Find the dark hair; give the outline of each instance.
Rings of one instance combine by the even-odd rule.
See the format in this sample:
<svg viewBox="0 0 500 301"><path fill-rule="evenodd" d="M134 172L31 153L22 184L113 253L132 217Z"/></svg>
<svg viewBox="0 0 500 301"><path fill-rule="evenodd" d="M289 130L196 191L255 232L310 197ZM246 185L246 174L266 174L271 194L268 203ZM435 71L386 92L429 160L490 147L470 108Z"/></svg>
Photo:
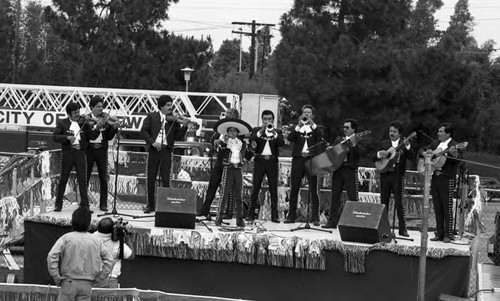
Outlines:
<svg viewBox="0 0 500 301"><path fill-rule="evenodd" d="M395 120L390 123L390 127L393 127L397 129L400 134L402 134L403 130L403 124L402 122L398 120Z"/></svg>
<svg viewBox="0 0 500 301"><path fill-rule="evenodd" d="M358 121L352 118L349 118L345 119L344 123L345 123L349 122L351 126L352 129L356 132L357 132L358 126Z"/></svg>
<svg viewBox="0 0 500 301"><path fill-rule="evenodd" d="M109 234L113 232L114 224L113 220L111 218L107 217L102 219L101 220L98 225L98 232L105 234Z"/></svg>
<svg viewBox="0 0 500 301"><path fill-rule="evenodd" d="M87 232L89 228L91 221L91 212L88 208L80 207L79 206L72 214L72 227L74 231L81 232Z"/></svg>
<svg viewBox="0 0 500 301"><path fill-rule="evenodd" d="M158 109L160 109L164 107L168 102L173 102L173 99L168 95L162 95L157 99L157 103Z"/></svg>
<svg viewBox="0 0 500 301"><path fill-rule="evenodd" d="M66 112L68 116L70 116L72 112L80 109L80 105L78 103L74 102L70 102L66 107Z"/></svg>
<svg viewBox="0 0 500 301"><path fill-rule="evenodd" d="M264 110L261 115L261 117L264 117L266 115L272 115L273 120L275 118L274 113L270 110Z"/></svg>
<svg viewBox="0 0 500 301"><path fill-rule="evenodd" d="M90 101L89 104L90 108L93 108L100 102L104 103L104 101L102 97L100 96L93 96Z"/></svg>
<svg viewBox="0 0 500 301"><path fill-rule="evenodd" d="M233 128L234 129L237 131L238 134L240 132L238 128L234 127L228 127L227 130L228 133L229 131L229 130Z"/></svg>
<svg viewBox="0 0 500 301"><path fill-rule="evenodd" d="M438 128L444 127L444 132L448 134L450 134L450 137L453 133L453 125L450 123L441 123Z"/></svg>
<svg viewBox="0 0 500 301"><path fill-rule="evenodd" d="M311 109L313 115L315 115L315 109L312 105L306 104L307 105L302 106L301 111L303 114L303 111L307 108Z"/></svg>

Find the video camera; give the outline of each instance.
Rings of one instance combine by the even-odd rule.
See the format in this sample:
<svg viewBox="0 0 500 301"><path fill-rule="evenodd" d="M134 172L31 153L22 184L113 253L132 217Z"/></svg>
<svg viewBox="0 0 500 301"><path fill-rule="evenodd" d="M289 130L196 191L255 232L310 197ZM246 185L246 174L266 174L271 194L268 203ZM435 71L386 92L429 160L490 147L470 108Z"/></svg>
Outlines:
<svg viewBox="0 0 500 301"><path fill-rule="evenodd" d="M128 223L123 221L123 218L118 218L114 225L112 235L111 237L112 241L123 241L123 240L126 236L130 234Z"/></svg>

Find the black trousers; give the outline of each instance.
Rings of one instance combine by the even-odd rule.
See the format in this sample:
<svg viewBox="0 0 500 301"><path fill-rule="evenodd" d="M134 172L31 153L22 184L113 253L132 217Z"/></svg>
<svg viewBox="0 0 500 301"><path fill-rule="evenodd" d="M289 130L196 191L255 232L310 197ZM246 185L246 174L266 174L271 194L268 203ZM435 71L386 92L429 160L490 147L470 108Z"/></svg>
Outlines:
<svg viewBox="0 0 500 301"><path fill-rule="evenodd" d="M148 154L147 173L147 190L148 208L155 209L155 187L158 170L160 171L161 185L163 187L170 187L170 178L172 158L172 153L170 149L164 148L159 151L152 146Z"/></svg>
<svg viewBox="0 0 500 301"><path fill-rule="evenodd" d="M399 226L399 230L406 230L405 215L404 207L402 203L402 198L404 186L404 176L392 171L392 172L381 173L380 178L381 203L386 206L386 211L388 211L390 202L390 198L391 192L394 196L395 206L397 213Z"/></svg>
<svg viewBox="0 0 500 301"><path fill-rule="evenodd" d="M431 191L436 221L437 235L441 240L445 237L452 238L451 233L452 235L453 202L452 198L455 187L455 179L450 178L441 174L442 175L433 175L431 182Z"/></svg>
<svg viewBox="0 0 500 301"><path fill-rule="evenodd" d="M334 224L332 225L337 225L339 221L342 212L341 208L342 208L341 196L344 189L345 188L347 195L348 200L353 201L358 201L358 189L359 183L357 177L357 168L347 167L349 166L342 165L338 170L333 173L332 182L332 195L331 206L329 222Z"/></svg>
<svg viewBox="0 0 500 301"><path fill-rule="evenodd" d="M78 184L80 195L80 206L85 207L89 207L89 203L87 189L86 152L78 149L63 149L61 156L61 168L60 179L57 192L55 204L56 207L62 207L64 195L69 176L74 166L75 167Z"/></svg>
<svg viewBox="0 0 500 301"><path fill-rule="evenodd" d="M222 163L218 162L213 166L204 202L200 211L200 213L206 215L210 213L210 208L215 197L217 190L221 184L223 172L224 167ZM230 188L229 198L229 202L227 207L225 213L229 215L232 215L234 208L234 189Z"/></svg>
<svg viewBox="0 0 500 301"><path fill-rule="evenodd" d="M243 172L241 167L225 166L223 171L222 182L223 192L223 197L219 205L217 217L218 220L222 220L222 217L225 210L227 210L228 204L230 198L231 190L233 190L234 194L235 212L237 221L241 221L243 218L243 204L242 199L243 177Z"/></svg>
<svg viewBox="0 0 500 301"><path fill-rule="evenodd" d="M254 218L255 216L255 211L258 206L257 202L262 183L265 175L267 176L270 196L271 200L271 219L278 219L278 211L277 207L278 203L278 170L279 166L278 162L278 158L272 158L267 160L264 158L256 156L254 160L253 188L250 200L250 206L248 216Z"/></svg>
<svg viewBox="0 0 500 301"><path fill-rule="evenodd" d="M296 219L297 215L297 206L298 194L300 190L302 178L305 176L308 176L309 184L309 188L311 205L311 219L314 221L319 220L319 202L318 187L317 176L313 176L308 173L305 167L306 161L310 158L304 157L292 157L291 178L291 190L290 195L288 219Z"/></svg>
<svg viewBox="0 0 500 301"><path fill-rule="evenodd" d="M91 145L86 155L87 157L87 188L89 185L94 163L96 164L98 172L100 192L100 200L99 205L100 207L107 206L108 194L108 183L109 179L108 170L108 154L107 149L101 148L93 148Z"/></svg>

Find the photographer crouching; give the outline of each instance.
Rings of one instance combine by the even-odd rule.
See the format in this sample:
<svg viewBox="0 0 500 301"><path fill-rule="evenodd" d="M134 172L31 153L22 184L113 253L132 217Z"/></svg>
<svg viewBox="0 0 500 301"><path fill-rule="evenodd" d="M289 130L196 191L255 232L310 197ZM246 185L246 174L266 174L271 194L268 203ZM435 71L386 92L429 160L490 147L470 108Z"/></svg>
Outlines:
<svg viewBox="0 0 500 301"><path fill-rule="evenodd" d="M133 259L135 256L132 250L132 247L130 239L130 232L128 228L128 224L121 219L120 217L115 223L111 218L108 217L101 219L98 225L98 230L92 234L96 236L101 240L112 255L114 260L112 270L108 278L99 281L94 283L92 287L105 288L120 288L118 278L121 273L121 259Z"/></svg>

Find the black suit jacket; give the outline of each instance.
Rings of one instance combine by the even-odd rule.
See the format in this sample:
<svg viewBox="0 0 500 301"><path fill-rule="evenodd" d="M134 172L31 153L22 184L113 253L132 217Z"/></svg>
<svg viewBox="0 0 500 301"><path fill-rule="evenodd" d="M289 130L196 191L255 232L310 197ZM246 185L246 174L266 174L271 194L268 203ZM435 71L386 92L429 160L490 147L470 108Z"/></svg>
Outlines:
<svg viewBox="0 0 500 301"><path fill-rule="evenodd" d="M347 154L347 161L342 164L346 166L353 168L358 168L360 159L363 154L365 153L366 149L366 148L363 141L362 140L358 140L355 146L352 145L351 141L344 143L348 148L349 150ZM345 138L344 136L339 136L334 140L334 145L341 143Z"/></svg>
<svg viewBox="0 0 500 301"><path fill-rule="evenodd" d="M230 164L229 160L232 153L230 149L226 147L224 147L228 144L224 143L223 143L219 150L219 155L221 156L223 165L228 165ZM240 164L243 164L243 160L245 159L246 155L246 143L241 137L237 137L242 141L242 148L240 152L240 157L241 161Z"/></svg>
<svg viewBox="0 0 500 301"><path fill-rule="evenodd" d="M287 138L292 144L293 142L292 155L294 157L301 157L302 150L306 140L309 148L322 141L323 137L323 128L317 124L317 127L308 134L304 134L296 131L295 128L290 132Z"/></svg>
<svg viewBox="0 0 500 301"><path fill-rule="evenodd" d="M71 142L67 138L70 136L74 136L76 133L69 132L71 123L71 121L68 116L67 118L61 119L56 122L56 127L53 132L53 138L55 142L63 144L61 146L62 149L71 149ZM84 121L84 118L80 118L78 122L81 129L80 134L80 150L87 150L89 145L89 140L97 138L100 132L93 130L89 123Z"/></svg>
<svg viewBox="0 0 500 301"><path fill-rule="evenodd" d="M410 147L409 151L405 146L401 146L398 152L400 153L399 162L395 162L394 167L394 171L398 173L400 175L404 175L406 171L406 163L407 159L412 157L414 153L413 147ZM381 150L387 150L392 147L392 143L390 139L385 140L381 141L378 147L373 159L376 161L380 159L377 156L377 152ZM399 145L403 144L403 138L400 138L399 143ZM398 156L398 154L395 155Z"/></svg>
<svg viewBox="0 0 500 301"><path fill-rule="evenodd" d="M250 145L254 141L258 144L253 153L261 155L268 140L271 153L274 156L279 156L279 147L284 146L284 140L283 135L281 130L276 129L277 134L277 138L271 137L266 137L265 134L260 137L257 136L257 134L261 129L261 127L255 127L252 131L250 138Z"/></svg>
<svg viewBox="0 0 500 301"><path fill-rule="evenodd" d="M102 142L101 140L102 148L104 149L108 149L109 145L109 141L113 139L116 134L118 130L111 126L107 125L105 125L103 131L97 130L98 132L102 133ZM95 126L92 128L95 129ZM89 140L93 140L95 139L91 139ZM98 133L97 136L99 135Z"/></svg>
<svg viewBox="0 0 500 301"><path fill-rule="evenodd" d="M161 126L161 116L159 112L150 112L147 116L144 121L142 126L140 132L141 137L146 141L146 150L150 151L149 150L160 132ZM173 150L174 145L174 141L184 140L185 135L188 127L182 127L177 121L171 122L166 121L165 124L164 134L168 134L166 138L167 142L167 145L170 150Z"/></svg>
<svg viewBox="0 0 500 301"><path fill-rule="evenodd" d="M442 174L446 176L451 178L455 178L458 170L459 162L460 161L449 158L448 157L445 163L441 169L442 170ZM439 145L442 142L438 139L433 141L428 145L423 149L425 150L436 150ZM452 138L448 145L448 149L453 146L457 145L459 143L453 139ZM445 154L445 155L450 157L454 157L448 150ZM458 151L458 157L462 157L462 151Z"/></svg>

